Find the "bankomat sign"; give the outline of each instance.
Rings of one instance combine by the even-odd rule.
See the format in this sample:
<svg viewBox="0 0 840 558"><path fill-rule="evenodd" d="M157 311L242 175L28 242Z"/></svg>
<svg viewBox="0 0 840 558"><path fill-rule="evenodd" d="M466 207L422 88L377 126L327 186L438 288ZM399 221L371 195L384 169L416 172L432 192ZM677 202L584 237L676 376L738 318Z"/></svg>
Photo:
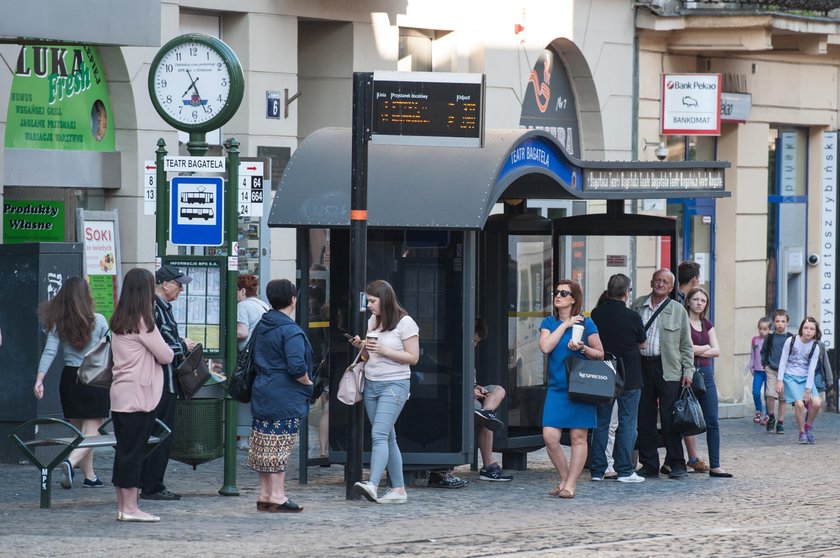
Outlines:
<svg viewBox="0 0 840 558"><path fill-rule="evenodd" d="M661 104L661 135L720 135L721 109L721 74L663 74L662 79Z"/></svg>

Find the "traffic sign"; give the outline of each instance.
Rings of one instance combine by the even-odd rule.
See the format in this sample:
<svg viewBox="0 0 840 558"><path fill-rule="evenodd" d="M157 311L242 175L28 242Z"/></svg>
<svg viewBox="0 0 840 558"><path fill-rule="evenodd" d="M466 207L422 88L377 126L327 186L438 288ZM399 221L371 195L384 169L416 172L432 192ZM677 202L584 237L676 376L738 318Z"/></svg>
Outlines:
<svg viewBox="0 0 840 558"><path fill-rule="evenodd" d="M143 167L144 175L143 181L144 187L144 215L155 215L156 211L157 182L156 169L156 162L152 160L146 160Z"/></svg>
<svg viewBox="0 0 840 558"><path fill-rule="evenodd" d="M263 187L264 165L263 161L246 161L239 164L239 178L237 204L239 217L263 217Z"/></svg>
<svg viewBox="0 0 840 558"><path fill-rule="evenodd" d="M171 179L170 218L170 242L175 245L202 246L219 246L223 244L224 216L223 179L219 177L196 177L175 177Z"/></svg>
<svg viewBox="0 0 840 558"><path fill-rule="evenodd" d="M167 172L193 172L216 173L224 173L226 170L226 161L225 157L200 157L178 156L169 156L164 158L164 170Z"/></svg>

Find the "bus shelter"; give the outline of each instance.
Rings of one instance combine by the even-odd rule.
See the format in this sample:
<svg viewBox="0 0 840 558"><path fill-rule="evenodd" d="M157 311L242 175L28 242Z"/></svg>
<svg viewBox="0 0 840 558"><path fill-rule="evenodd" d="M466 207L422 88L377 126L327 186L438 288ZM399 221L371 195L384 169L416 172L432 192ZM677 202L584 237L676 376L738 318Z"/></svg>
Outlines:
<svg viewBox="0 0 840 558"><path fill-rule="evenodd" d="M504 468L525 468L527 452L542 447L541 416L548 381L546 359L538 347L540 321L551 311L553 282L562 277L582 282L586 293L585 310L591 309L612 273L623 272L633 278L637 264L633 255L653 238L660 253L651 255L649 266L676 267L676 223L674 219L624 212L634 200L725 197L724 172L728 162L589 162L570 157L552 135L536 130L486 130L483 148L370 145L368 167L368 235L366 280L385 279L393 285L402 303L419 325L421 356L411 375L411 395L396 426L406 470L474 463L473 383L502 385L508 396L497 414L506 426L494 435L494 451L502 451ZM329 386L328 455L331 463L345 462L347 409L333 397L338 380L353 356L342 333L363 334L347 330L350 238L351 129L325 128L310 134L294 153L279 184L269 218L269 227L289 227L297 230L297 271L300 290L298 317L308 330ZM587 205L590 214L549 218L528 212L528 200L601 200ZM487 340L474 349L474 320L482 316L490 329ZM365 462L370 448L369 424L365 430ZM650 275L638 278L645 285Z"/></svg>

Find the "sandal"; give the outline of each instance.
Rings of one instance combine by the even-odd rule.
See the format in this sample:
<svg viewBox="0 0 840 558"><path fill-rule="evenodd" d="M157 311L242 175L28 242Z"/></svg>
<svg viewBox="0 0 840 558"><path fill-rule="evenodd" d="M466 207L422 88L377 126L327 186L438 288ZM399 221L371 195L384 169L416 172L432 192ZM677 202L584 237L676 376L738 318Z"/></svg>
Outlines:
<svg viewBox="0 0 840 558"><path fill-rule="evenodd" d="M551 489L548 493L549 496L553 496L554 497L559 496L560 492L564 490L564 488L560 487L563 485L559 484L555 487L556 488Z"/></svg>
<svg viewBox="0 0 840 558"><path fill-rule="evenodd" d="M558 493L558 497L564 499L571 499L575 498L575 493L571 492L567 489L563 489Z"/></svg>
<svg viewBox="0 0 840 558"><path fill-rule="evenodd" d="M282 504L268 503L267 511L274 513L295 513L303 511L303 507L300 506L290 499Z"/></svg>

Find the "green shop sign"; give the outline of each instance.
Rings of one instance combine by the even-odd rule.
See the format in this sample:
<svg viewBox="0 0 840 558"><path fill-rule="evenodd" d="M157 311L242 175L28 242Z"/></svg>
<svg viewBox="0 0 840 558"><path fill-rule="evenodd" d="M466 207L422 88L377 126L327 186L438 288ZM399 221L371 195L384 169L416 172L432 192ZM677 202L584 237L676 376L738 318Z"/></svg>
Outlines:
<svg viewBox="0 0 840 558"><path fill-rule="evenodd" d="M65 242L64 229L64 209L65 205L63 201L29 201L5 200L3 204L3 242L9 244L33 242Z"/></svg>
<svg viewBox="0 0 840 558"><path fill-rule="evenodd" d="M114 120L103 69L94 46L45 45L22 45L16 63L7 112L5 147L12 148L99 151L113 151L115 147Z"/></svg>

